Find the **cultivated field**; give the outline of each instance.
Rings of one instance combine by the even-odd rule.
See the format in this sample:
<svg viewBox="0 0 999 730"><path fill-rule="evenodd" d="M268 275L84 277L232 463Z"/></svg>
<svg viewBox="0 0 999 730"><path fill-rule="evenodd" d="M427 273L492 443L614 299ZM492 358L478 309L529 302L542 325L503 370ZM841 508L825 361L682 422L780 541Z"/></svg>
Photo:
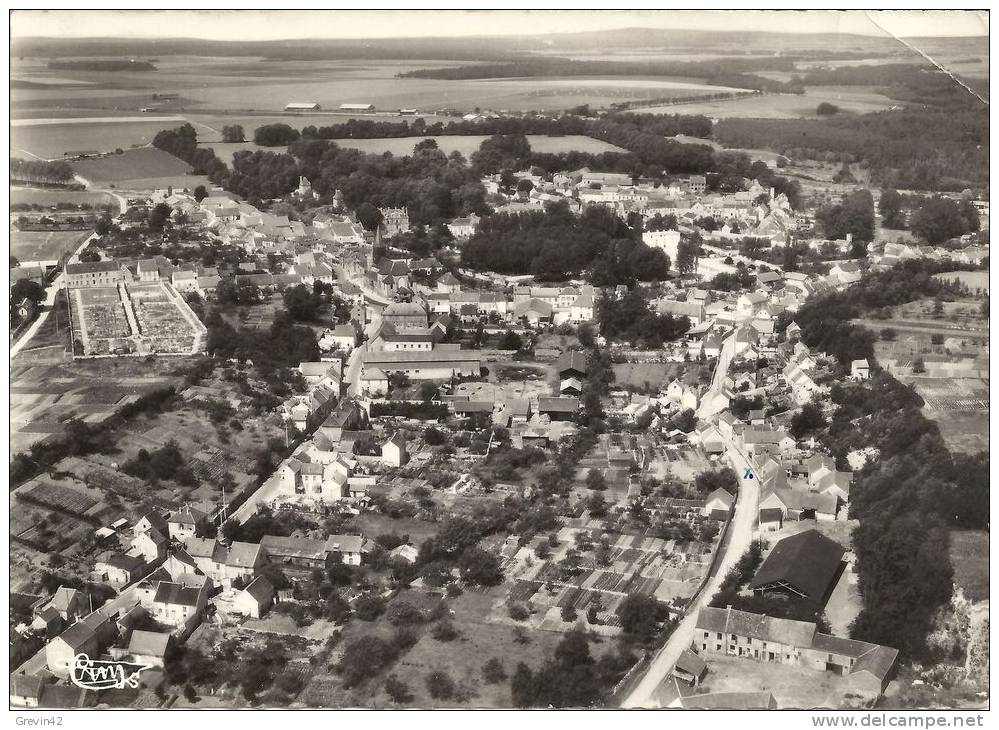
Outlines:
<svg viewBox="0 0 999 730"><path fill-rule="evenodd" d="M131 181L140 179L179 176L185 175L191 169L186 163L164 151L151 147L143 147L125 151L121 154L92 159L81 160L73 163L75 172L90 182L96 184L112 183L119 187L129 185Z"/></svg>
<svg viewBox="0 0 999 730"><path fill-rule="evenodd" d="M108 120L97 122L72 123L68 121L52 124L37 124L11 127L11 143L12 155L27 158L57 159L83 152L113 152L118 149L149 145L154 136L163 129L179 126L184 120L178 118L161 121L136 121L131 117L125 121Z"/></svg>
<svg viewBox="0 0 999 730"><path fill-rule="evenodd" d="M54 261L60 259L64 254L74 251L86 239L91 235L91 231L23 231L12 228L10 232L10 254L16 257L22 264L35 261Z"/></svg>
<svg viewBox="0 0 999 730"><path fill-rule="evenodd" d="M675 114L700 114L717 118L738 117L782 119L815 117L817 105L822 102L831 102L845 112L866 113L885 110L897 104L871 87L817 87L808 87L805 94L773 94L746 96L730 99L711 101L697 101L649 107L634 110L640 112Z"/></svg>
<svg viewBox="0 0 999 730"><path fill-rule="evenodd" d="M118 202L116 198L108 193L87 191L76 191L18 187L10 189L10 201L11 205L20 203L44 206L54 206L60 203L68 203L78 205L87 204L99 209L109 205L115 211L118 207Z"/></svg>
<svg viewBox="0 0 999 730"><path fill-rule="evenodd" d="M13 363L10 385L11 399L10 417L11 429L11 453L24 452L34 443L44 440L52 434L62 434L64 421L74 416L93 424L102 421L123 405L154 389L169 383L170 379L152 372L148 374L137 372L139 363L129 363L130 367L99 369L90 367L91 363L68 363L64 365L33 365L34 357L29 349L20 353ZM101 377L95 377L94 372L102 372Z"/></svg>

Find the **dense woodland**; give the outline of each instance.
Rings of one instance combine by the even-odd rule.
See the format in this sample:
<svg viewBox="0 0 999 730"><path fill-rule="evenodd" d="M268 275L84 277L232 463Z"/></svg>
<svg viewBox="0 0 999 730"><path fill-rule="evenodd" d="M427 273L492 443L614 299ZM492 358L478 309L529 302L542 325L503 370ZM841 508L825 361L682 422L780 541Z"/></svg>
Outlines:
<svg viewBox="0 0 999 730"><path fill-rule="evenodd" d="M590 280L599 285L622 283L637 280L666 279L671 261L665 254L642 243L639 235L610 210L600 207L589 208L580 216L575 216L564 202L547 206L545 211L495 214L482 219L476 232L462 248L461 257L463 265L476 269L511 274L531 274L548 279L561 280L586 272Z"/></svg>
<svg viewBox="0 0 999 730"><path fill-rule="evenodd" d="M950 454L940 435L938 426L921 413L922 399L911 389L880 370L869 382L833 386L831 397L836 406L831 423L820 438L843 468L847 452L874 445L881 456L860 472L851 491L850 517L861 521L852 538L864 607L851 629L853 637L895 646L912 659L927 659L926 638L937 610L951 598L953 570L948 555L948 527L988 527L988 454L971 457ZM844 292L829 293L807 303L795 316L807 345L834 355L844 365L854 358L873 357L872 334L848 320L873 310L929 296L945 296L949 285L931 276L954 266L918 260L900 263L888 271L870 274Z"/></svg>
<svg viewBox="0 0 999 730"><path fill-rule="evenodd" d="M413 70L399 74L400 77L458 80L496 78L570 76L671 76L703 79L706 84L779 93L805 93L800 79L783 82L753 74L752 71L794 71L794 59L769 56L763 58L741 59L719 59L685 62L654 61L646 62L584 61L562 58L538 58L502 63Z"/></svg>
<svg viewBox="0 0 999 730"><path fill-rule="evenodd" d="M715 127L714 138L724 146L773 149L790 158L867 163L871 167L872 182L883 187L906 189L947 191L988 185L989 163L989 121L987 111L972 110L925 111L898 110L862 115L839 115L817 119L722 119Z"/></svg>
<svg viewBox="0 0 999 730"><path fill-rule="evenodd" d="M815 85L830 86L877 86L879 92L890 98L912 103L951 109L957 108L982 110L987 106L946 73L929 64L877 64L875 65L851 66L811 70L804 77L804 83L809 86ZM979 94L988 95L988 80L966 78L961 80Z"/></svg>
<svg viewBox="0 0 999 730"><path fill-rule="evenodd" d="M70 182L73 178L73 170L69 163L61 161L27 160L16 158L10 158L10 176L12 180L35 181Z"/></svg>

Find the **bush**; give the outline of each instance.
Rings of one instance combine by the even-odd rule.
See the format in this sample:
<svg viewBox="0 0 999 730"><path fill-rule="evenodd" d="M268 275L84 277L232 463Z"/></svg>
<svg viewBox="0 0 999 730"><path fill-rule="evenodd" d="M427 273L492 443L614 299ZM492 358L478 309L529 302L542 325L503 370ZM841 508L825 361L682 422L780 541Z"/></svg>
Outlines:
<svg viewBox="0 0 999 730"><path fill-rule="evenodd" d="M457 689L456 684L447 672L440 670L434 670L426 678L426 686L432 698L437 699L449 699L455 696Z"/></svg>
<svg viewBox="0 0 999 730"><path fill-rule="evenodd" d="M379 617L385 610L385 601L378 596L372 594L368 594L357 599L353 607L355 615L360 619L364 621L373 621Z"/></svg>
<svg viewBox="0 0 999 730"><path fill-rule="evenodd" d="M529 611L523 604L515 603L509 606L508 611L511 618L517 621L526 621L530 615Z"/></svg>
<svg viewBox="0 0 999 730"><path fill-rule="evenodd" d="M419 641L419 637L414 629L407 626L397 628L392 639L394 645L400 652L409 649Z"/></svg>
<svg viewBox="0 0 999 730"><path fill-rule="evenodd" d="M507 677L507 675L501 661L497 658L493 657L484 664L482 672L484 678L487 683L494 684L504 681Z"/></svg>
<svg viewBox="0 0 999 730"><path fill-rule="evenodd" d="M397 600L390 605L386 613L387 620L392 624L397 626L402 625L415 624L423 621L423 614L417 607L407 601L401 600Z"/></svg>
<svg viewBox="0 0 999 730"><path fill-rule="evenodd" d="M452 622L446 618L437 623L432 627L430 632L432 637L438 641L443 642L448 642L456 639L459 635Z"/></svg>
<svg viewBox="0 0 999 730"><path fill-rule="evenodd" d="M408 685L393 674L386 679L385 688L386 692L395 704L407 704L413 700L413 696L409 689Z"/></svg>

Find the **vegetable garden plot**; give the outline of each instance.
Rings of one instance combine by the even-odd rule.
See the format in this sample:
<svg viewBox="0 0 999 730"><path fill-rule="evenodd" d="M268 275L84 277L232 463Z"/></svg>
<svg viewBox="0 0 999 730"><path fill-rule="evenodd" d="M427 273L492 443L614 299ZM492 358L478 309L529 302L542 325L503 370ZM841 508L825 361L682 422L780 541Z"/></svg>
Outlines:
<svg viewBox="0 0 999 730"><path fill-rule="evenodd" d="M509 601L514 602L526 602L543 586L543 582L520 580L516 580L509 594Z"/></svg>
<svg viewBox="0 0 999 730"><path fill-rule="evenodd" d="M58 510L83 516L99 502L87 495L72 489L51 483L43 482L20 491L21 496L52 507Z"/></svg>

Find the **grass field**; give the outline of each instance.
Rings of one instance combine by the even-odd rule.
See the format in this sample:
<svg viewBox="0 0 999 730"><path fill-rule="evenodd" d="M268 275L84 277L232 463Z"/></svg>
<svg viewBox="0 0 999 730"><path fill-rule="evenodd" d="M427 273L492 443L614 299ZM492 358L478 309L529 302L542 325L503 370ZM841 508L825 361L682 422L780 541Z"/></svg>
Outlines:
<svg viewBox="0 0 999 730"><path fill-rule="evenodd" d="M91 235L92 231L23 231L12 229L10 233L10 254L16 257L22 263L34 261L48 261L57 260L65 253L74 251L81 243Z"/></svg>
<svg viewBox="0 0 999 730"><path fill-rule="evenodd" d="M989 271L955 271L935 275L935 277L945 281L950 281L957 280L964 284L973 292L977 289L983 289L985 293L989 292Z"/></svg>
<svg viewBox="0 0 999 730"><path fill-rule="evenodd" d="M569 135L561 137L553 137L542 135L527 135L533 150L542 153L555 153L573 151L597 153L609 151L623 151L621 148L583 135ZM340 147L357 149L367 153L378 154L389 152L397 156L412 155L414 146L427 137L405 137L400 138L350 139L333 140ZM467 158L478 149L487 135L474 135L472 136L441 136L431 137L447 155L457 150ZM268 152L281 153L286 151L287 147L261 147L252 142L232 143L210 142L201 145L213 149L217 156L229 163L236 152L244 150L251 151L259 150ZM252 130L247 130L248 135L252 134ZM302 126L293 124L297 129Z"/></svg>
<svg viewBox="0 0 999 730"><path fill-rule="evenodd" d="M952 530L950 534L950 555L955 574L954 581L955 585L963 589L966 596L973 601L989 600L989 547L990 543L989 532L982 530Z"/></svg>
<svg viewBox="0 0 999 730"><path fill-rule="evenodd" d="M75 172L92 183L98 184L113 183L120 186L127 181L139 179L186 175L190 168L186 163L164 151L151 147L144 147L127 150L120 155L77 161L72 164Z"/></svg>
<svg viewBox="0 0 999 730"><path fill-rule="evenodd" d="M454 613L451 619L460 636L451 641L442 642L433 638L425 628L420 628L420 640L399 658L390 669L378 677L359 686L355 693L363 693L366 707L388 707L393 706L383 689L385 676L393 672L406 682L414 697L409 706L424 708L494 708L510 707L510 679L494 684L486 683L482 676L482 666L492 657L500 659L508 675L512 674L517 663L522 661L535 670L552 652L562 636L556 632L528 630L529 641L525 645L514 641L513 626L486 622L492 603L502 597L502 588L498 587L486 592L468 592L448 602ZM425 683L427 674L438 669L445 670L463 690L461 699L436 700L430 696ZM375 624L352 620L345 630L344 639L348 642L363 634L390 635L391 626L382 617ZM416 591L404 591L395 600L404 600L427 609L439 600ZM599 654L602 650L599 644L591 647L592 653Z"/></svg>

